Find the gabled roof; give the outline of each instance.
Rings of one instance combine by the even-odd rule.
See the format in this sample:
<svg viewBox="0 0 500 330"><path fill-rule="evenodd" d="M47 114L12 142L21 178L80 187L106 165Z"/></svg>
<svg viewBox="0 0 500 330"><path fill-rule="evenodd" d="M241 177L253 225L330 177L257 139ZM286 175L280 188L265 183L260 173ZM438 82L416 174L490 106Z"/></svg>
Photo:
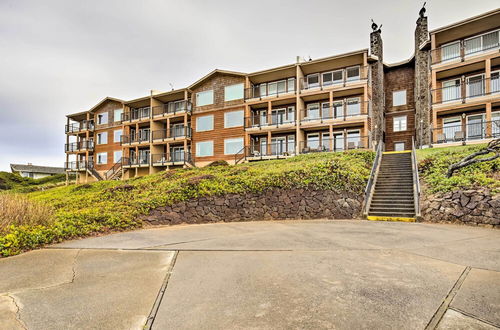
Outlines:
<svg viewBox="0 0 500 330"><path fill-rule="evenodd" d="M118 102L123 104L124 102L123 100L111 97L108 96L103 99L97 104L89 110L71 114L70 114L65 117L71 117L79 115L85 114L88 112L92 112L104 103L108 101L113 101Z"/></svg>
<svg viewBox="0 0 500 330"><path fill-rule="evenodd" d="M440 32L456 27L462 25L478 20L494 15L499 14L500 12L500 8L498 8L493 10L474 16L470 17L460 21L432 30L428 33L433 34Z"/></svg>
<svg viewBox="0 0 500 330"><path fill-rule="evenodd" d="M188 86L188 89L191 89L197 86L206 80L210 78L214 75L219 74L231 75L238 76L246 76L246 73L231 71L216 69L211 72L195 82L192 85Z"/></svg>
<svg viewBox="0 0 500 330"><path fill-rule="evenodd" d="M11 170L13 172L25 172L34 173L55 174L61 174L65 173L65 172L64 168L60 167L56 167L40 166L28 164L27 165L23 164L10 164Z"/></svg>

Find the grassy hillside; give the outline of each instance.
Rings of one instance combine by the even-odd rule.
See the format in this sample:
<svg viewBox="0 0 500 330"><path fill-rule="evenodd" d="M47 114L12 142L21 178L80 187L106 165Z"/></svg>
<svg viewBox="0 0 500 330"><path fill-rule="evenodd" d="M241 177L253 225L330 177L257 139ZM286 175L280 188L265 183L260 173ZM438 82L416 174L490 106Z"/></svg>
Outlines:
<svg viewBox="0 0 500 330"><path fill-rule="evenodd" d="M12 221L11 217L2 220L0 214L0 255L6 256L11 255L46 244L74 237L90 235L96 233L140 227L142 224L135 220L138 215L147 214L151 209L164 205L203 196L232 193L257 192L272 188L314 187L318 189L345 190L362 193L369 176L374 153L365 151L352 151L343 153L326 153L303 155L284 160L279 160L242 164L235 166L217 166L201 168L175 170L123 181L104 181L91 184L75 185L20 195L8 194L2 208L17 208L16 204L29 202L36 205L37 214L43 221L39 226L28 217L19 217L19 221ZM18 214L17 210L3 214ZM3 202L0 198L0 210ZM13 197L20 201L12 201Z"/></svg>
<svg viewBox="0 0 500 330"><path fill-rule="evenodd" d="M459 170L450 178L445 177L449 165L458 161L464 157L469 155L485 146L485 144L482 145L464 146L441 148L433 148L418 150L417 155L419 163L419 169L421 177L427 188L427 193L445 192L460 188L465 189L477 186L489 187L495 192L500 192L500 158L493 161L475 164Z"/></svg>
<svg viewBox="0 0 500 330"><path fill-rule="evenodd" d="M34 179L21 176L17 174L6 172L0 172L0 192L3 191L8 190L20 192L28 192L56 186L61 184L65 182L66 178L65 174L60 174L39 179Z"/></svg>

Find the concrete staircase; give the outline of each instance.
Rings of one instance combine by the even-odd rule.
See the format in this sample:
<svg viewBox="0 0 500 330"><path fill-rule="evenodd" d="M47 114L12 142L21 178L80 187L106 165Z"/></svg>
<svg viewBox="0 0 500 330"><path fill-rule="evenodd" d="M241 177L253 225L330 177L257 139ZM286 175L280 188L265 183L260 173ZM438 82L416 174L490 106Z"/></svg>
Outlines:
<svg viewBox="0 0 500 330"><path fill-rule="evenodd" d="M390 153L391 152L382 154L379 170L377 174L372 197L369 205L368 216L368 220L385 220L408 221L415 221L416 216L415 212L414 189L412 161L412 156L411 152L404 152Z"/></svg>

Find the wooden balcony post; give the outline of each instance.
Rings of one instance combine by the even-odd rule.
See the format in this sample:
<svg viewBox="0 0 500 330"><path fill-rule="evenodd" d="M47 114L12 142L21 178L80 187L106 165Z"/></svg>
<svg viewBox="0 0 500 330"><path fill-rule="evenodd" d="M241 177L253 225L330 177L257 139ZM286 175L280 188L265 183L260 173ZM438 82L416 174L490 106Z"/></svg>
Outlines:
<svg viewBox="0 0 500 330"><path fill-rule="evenodd" d="M333 151L333 126L331 123L329 126L329 150L332 151Z"/></svg>
<svg viewBox="0 0 500 330"><path fill-rule="evenodd" d="M268 156L271 155L271 137L272 139L271 131L268 131L267 138L267 143L266 147L267 149L266 153Z"/></svg>
<svg viewBox="0 0 500 330"><path fill-rule="evenodd" d="M485 87L485 94L488 95L491 93L491 59L489 58L485 60L485 81L484 79Z"/></svg>
<svg viewBox="0 0 500 330"><path fill-rule="evenodd" d="M492 137L492 106L491 102L487 103L486 104L486 111L485 115L486 125L486 138Z"/></svg>

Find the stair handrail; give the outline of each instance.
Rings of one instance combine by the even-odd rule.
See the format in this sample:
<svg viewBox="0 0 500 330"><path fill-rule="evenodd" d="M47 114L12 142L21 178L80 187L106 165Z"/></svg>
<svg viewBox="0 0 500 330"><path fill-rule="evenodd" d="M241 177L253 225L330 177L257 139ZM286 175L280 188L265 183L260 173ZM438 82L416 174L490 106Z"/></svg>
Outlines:
<svg viewBox="0 0 500 330"><path fill-rule="evenodd" d="M412 138L412 149L411 153L412 157L412 167L414 186L414 197L415 213L416 217L420 217L420 198L421 190L419 178L418 168L418 164L416 154L415 142L413 136Z"/></svg>
<svg viewBox="0 0 500 330"><path fill-rule="evenodd" d="M235 154L235 165L239 163L241 161L246 158L246 151L247 147L245 146Z"/></svg>
<svg viewBox="0 0 500 330"><path fill-rule="evenodd" d="M365 188L365 196L364 215L367 215L369 206L369 201L374 183L375 181L375 177L380 164L383 151L383 143L379 142L376 153L374 161L372 166L370 175L369 179Z"/></svg>
<svg viewBox="0 0 500 330"><path fill-rule="evenodd" d="M120 169L121 171L122 164L122 160L120 157L120 160L113 165L113 167L106 172L105 175L106 180L110 180Z"/></svg>

